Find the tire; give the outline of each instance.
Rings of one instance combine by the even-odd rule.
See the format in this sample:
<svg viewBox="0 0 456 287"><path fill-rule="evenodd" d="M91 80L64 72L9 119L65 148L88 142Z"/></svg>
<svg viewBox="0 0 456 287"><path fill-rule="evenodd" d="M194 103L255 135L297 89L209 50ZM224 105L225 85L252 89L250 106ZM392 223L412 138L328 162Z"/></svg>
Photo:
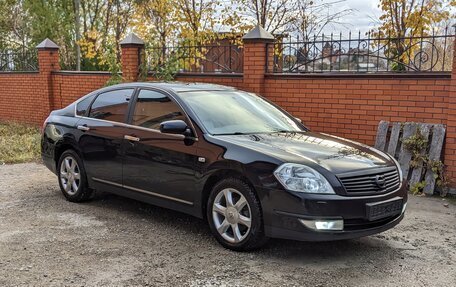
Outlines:
<svg viewBox="0 0 456 287"><path fill-rule="evenodd" d="M253 189L246 183L242 180L237 178L227 178L220 181L213 187L207 203L207 217L210 228L217 241L226 248L236 251L247 251L256 249L262 246L267 242L267 238L264 233L263 218L260 203Z"/></svg>
<svg viewBox="0 0 456 287"><path fill-rule="evenodd" d="M92 189L88 188L86 173L84 168L83 163L79 155L73 150L65 150L60 157L57 167L57 173L59 185L62 192L66 199L71 202L81 202L89 200L93 195L94 193Z"/></svg>

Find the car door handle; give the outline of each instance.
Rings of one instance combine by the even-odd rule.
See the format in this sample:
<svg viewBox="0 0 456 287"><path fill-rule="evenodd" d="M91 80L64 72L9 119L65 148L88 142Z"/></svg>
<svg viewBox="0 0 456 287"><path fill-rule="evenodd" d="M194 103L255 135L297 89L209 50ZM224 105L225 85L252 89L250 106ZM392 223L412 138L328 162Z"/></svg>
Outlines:
<svg viewBox="0 0 456 287"><path fill-rule="evenodd" d="M124 135L124 139L131 141L136 141L136 142L140 141L140 138L138 137L131 136L127 135Z"/></svg>
<svg viewBox="0 0 456 287"><path fill-rule="evenodd" d="M88 131L91 129L85 125L78 125L77 128L78 129L82 131Z"/></svg>

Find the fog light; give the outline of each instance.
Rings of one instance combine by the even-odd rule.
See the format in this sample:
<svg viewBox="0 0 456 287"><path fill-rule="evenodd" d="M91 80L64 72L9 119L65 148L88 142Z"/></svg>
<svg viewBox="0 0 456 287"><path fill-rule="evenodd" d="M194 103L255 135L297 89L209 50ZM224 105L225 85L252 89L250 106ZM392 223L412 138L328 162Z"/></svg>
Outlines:
<svg viewBox="0 0 456 287"><path fill-rule="evenodd" d="M343 230L343 228L344 224L343 219L331 220L315 220L299 219L300 222L305 226L310 229L318 231L339 231Z"/></svg>

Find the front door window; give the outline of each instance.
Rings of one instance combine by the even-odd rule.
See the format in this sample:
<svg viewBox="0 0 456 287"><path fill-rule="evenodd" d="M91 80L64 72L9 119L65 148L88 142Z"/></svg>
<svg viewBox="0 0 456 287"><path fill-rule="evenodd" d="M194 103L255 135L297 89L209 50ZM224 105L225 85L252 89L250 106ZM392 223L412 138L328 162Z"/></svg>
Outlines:
<svg viewBox="0 0 456 287"><path fill-rule="evenodd" d="M134 125L152 129L159 129L161 122L171 120L185 120L185 116L178 105L171 100L168 96L159 92L151 90L141 90L138 96L135 106L132 120L132 124Z"/></svg>

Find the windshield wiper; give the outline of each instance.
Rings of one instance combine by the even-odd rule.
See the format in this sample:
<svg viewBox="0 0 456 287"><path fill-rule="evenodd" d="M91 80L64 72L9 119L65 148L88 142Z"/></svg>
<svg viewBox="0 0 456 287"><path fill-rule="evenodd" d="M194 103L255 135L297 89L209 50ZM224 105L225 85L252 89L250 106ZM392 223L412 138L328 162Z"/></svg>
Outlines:
<svg viewBox="0 0 456 287"><path fill-rule="evenodd" d="M247 133L239 132L234 132L232 133L224 133L212 134L215 135L244 135Z"/></svg>
<svg viewBox="0 0 456 287"><path fill-rule="evenodd" d="M273 133L296 133L297 131L282 130L274 130Z"/></svg>

